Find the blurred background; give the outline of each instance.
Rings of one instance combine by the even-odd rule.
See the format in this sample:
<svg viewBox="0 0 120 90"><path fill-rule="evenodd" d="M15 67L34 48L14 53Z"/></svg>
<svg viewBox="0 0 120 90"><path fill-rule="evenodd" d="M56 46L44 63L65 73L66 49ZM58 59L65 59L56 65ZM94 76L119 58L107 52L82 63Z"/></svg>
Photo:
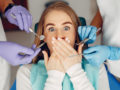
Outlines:
<svg viewBox="0 0 120 90"><path fill-rule="evenodd" d="M89 25L95 14L96 14L97 8L96 0L62 0L65 1L72 7L79 17L84 17L86 20L87 25ZM15 42L22 45L29 47L31 47L33 43L34 39L34 35L32 33L28 34L23 31L18 30L18 28L14 26L8 24L8 26L6 23L7 21L3 19L3 22L5 31L7 38L8 41ZM56 0L13 0L16 4L20 4L27 8L30 12L33 17L33 21L32 28L34 29L35 24L38 22L42 13L45 8L45 5L49 2L54 1L58 1ZM16 72L19 66L13 67L12 65L11 67L12 71L11 80L11 85L14 82L16 74ZM102 43L101 42L101 36L98 36L96 42L95 41L94 45Z"/></svg>

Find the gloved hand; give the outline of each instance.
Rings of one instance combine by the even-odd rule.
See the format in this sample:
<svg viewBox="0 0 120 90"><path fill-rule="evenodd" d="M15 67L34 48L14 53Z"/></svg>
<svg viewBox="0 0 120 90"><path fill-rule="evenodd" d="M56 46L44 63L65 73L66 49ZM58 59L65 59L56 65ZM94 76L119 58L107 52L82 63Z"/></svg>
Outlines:
<svg viewBox="0 0 120 90"><path fill-rule="evenodd" d="M96 39L96 34L97 28L93 26L79 26L78 28L78 32L80 40L85 40L83 39L87 38L91 39L86 42L88 44L89 44L93 43Z"/></svg>
<svg viewBox="0 0 120 90"><path fill-rule="evenodd" d="M9 42L5 42L1 41L0 44L0 56L2 57L7 61L9 61L7 62L14 66L22 64L26 64L30 63L35 56L40 52L40 48L39 48L35 50L34 50L36 46L34 45L33 44L32 48L28 48L17 44L15 43ZM27 54L27 56L19 55L19 53L23 53Z"/></svg>
<svg viewBox="0 0 120 90"><path fill-rule="evenodd" d="M30 32L29 29L32 25L32 17L30 13L29 13L27 9L21 6L13 6L12 8L8 9L5 13L5 15L9 22L16 25L22 30L25 30L28 34ZM16 18L13 18L11 15L13 14Z"/></svg>
<svg viewBox="0 0 120 90"><path fill-rule="evenodd" d="M94 46L87 49L83 51L84 56L90 64L94 65L95 66L99 66L107 59L113 60L117 60L120 59L120 48L108 46L104 46L98 45L100 46Z"/></svg>

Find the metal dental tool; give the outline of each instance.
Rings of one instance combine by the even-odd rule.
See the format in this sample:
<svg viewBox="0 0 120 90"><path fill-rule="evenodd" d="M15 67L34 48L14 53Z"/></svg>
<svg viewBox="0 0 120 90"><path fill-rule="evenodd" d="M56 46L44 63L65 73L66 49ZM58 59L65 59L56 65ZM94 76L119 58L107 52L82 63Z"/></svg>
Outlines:
<svg viewBox="0 0 120 90"><path fill-rule="evenodd" d="M38 37L41 41L44 40L45 36L43 35L42 34L39 38L39 35L34 32L31 28L29 28L30 32L31 32ZM42 46L46 43L45 42L41 43L37 48L43 47Z"/></svg>
<svg viewBox="0 0 120 90"><path fill-rule="evenodd" d="M77 45L84 44L90 39L86 38L79 43L74 43ZM96 33L97 35L98 36L101 32L101 28L102 27L98 28ZM81 53L80 54L68 56L70 57L82 55L85 59L84 55L86 55Z"/></svg>
<svg viewBox="0 0 120 90"><path fill-rule="evenodd" d="M30 33L31 32L41 40L44 40L45 36L44 35L40 35L40 36L33 31L32 28L29 28ZM42 47L45 43L44 41L43 43L38 46L37 48L38 48ZM12 13L11 15L15 20L16 18ZM22 53L22 55L23 55L23 54Z"/></svg>
<svg viewBox="0 0 120 90"><path fill-rule="evenodd" d="M34 32L30 27L29 30L31 32L41 40L44 40L45 36L43 35L40 36Z"/></svg>
<svg viewBox="0 0 120 90"><path fill-rule="evenodd" d="M31 32L41 40L44 40L45 36L43 35L40 36L33 31L32 28L29 28L30 33ZM11 15L15 20L16 18L12 13Z"/></svg>
<svg viewBox="0 0 120 90"><path fill-rule="evenodd" d="M76 43L76 45L84 44L90 39L87 38L83 40L79 43Z"/></svg>
<svg viewBox="0 0 120 90"><path fill-rule="evenodd" d="M90 39L86 38L79 43L74 43L77 45L84 44ZM98 28L96 34L97 32L97 36L98 36L100 31L101 31L101 28L102 27Z"/></svg>
<svg viewBox="0 0 120 90"><path fill-rule="evenodd" d="M44 35L40 35L40 36L33 31L32 28L29 28L30 33L31 32L41 40L41 41L44 40L45 36ZM19 55L25 56L22 58L24 58L28 55L24 53L22 53L20 51ZM39 45L39 46L34 49L35 50L38 48L42 47L45 43L44 41L43 43ZM15 20L16 18L12 13L11 15Z"/></svg>

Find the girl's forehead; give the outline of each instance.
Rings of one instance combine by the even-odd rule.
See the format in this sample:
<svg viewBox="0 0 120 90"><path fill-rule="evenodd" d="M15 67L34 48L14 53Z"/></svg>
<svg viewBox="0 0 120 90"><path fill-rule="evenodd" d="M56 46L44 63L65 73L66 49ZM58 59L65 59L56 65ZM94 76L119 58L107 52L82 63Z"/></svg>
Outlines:
<svg viewBox="0 0 120 90"><path fill-rule="evenodd" d="M72 21L69 15L65 12L61 10L60 11L54 10L51 11L47 14L45 18L45 22L51 22L49 21L54 22L67 21L71 21L72 23Z"/></svg>

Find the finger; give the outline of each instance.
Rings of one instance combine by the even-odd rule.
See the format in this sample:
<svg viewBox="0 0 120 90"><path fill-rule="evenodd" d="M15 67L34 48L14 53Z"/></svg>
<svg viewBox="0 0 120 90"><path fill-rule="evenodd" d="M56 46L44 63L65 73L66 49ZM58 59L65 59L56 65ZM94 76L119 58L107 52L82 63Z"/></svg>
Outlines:
<svg viewBox="0 0 120 90"><path fill-rule="evenodd" d="M84 38L89 38L90 30L91 32L91 27L88 27L85 33Z"/></svg>
<svg viewBox="0 0 120 90"><path fill-rule="evenodd" d="M21 15L19 14L14 14L16 18L17 24L18 22L18 26L22 31L23 29L24 24L23 26L23 20Z"/></svg>
<svg viewBox="0 0 120 90"><path fill-rule="evenodd" d="M32 46L33 51L36 47L36 45L34 43Z"/></svg>
<svg viewBox="0 0 120 90"><path fill-rule="evenodd" d="M86 32L87 28L85 27L83 27L82 31L82 35L83 41L85 39L84 36Z"/></svg>
<svg viewBox="0 0 120 90"><path fill-rule="evenodd" d="M32 22L33 20L31 15L30 20L31 18L30 23L31 21L30 26L31 28L32 26Z"/></svg>
<svg viewBox="0 0 120 90"><path fill-rule="evenodd" d="M67 47L61 43L61 41L55 39L53 42L53 47L55 47L60 50L58 51L60 52L64 53L63 52L67 54L65 55L69 54L69 51ZM66 43L66 42L65 41L65 43Z"/></svg>
<svg viewBox="0 0 120 90"><path fill-rule="evenodd" d="M59 59L57 59L57 54L56 56L55 52L52 52L51 57L50 55L49 61L57 62L55 61Z"/></svg>
<svg viewBox="0 0 120 90"><path fill-rule="evenodd" d="M53 45L53 49L54 51L56 50L61 56L66 56L69 55L69 53L67 53L67 49L66 49L64 47L62 48L60 47L56 44ZM64 49L63 48L64 48Z"/></svg>
<svg viewBox="0 0 120 90"><path fill-rule="evenodd" d="M94 53L86 54L84 54L84 56L87 60L91 59L92 60L97 59L97 53L95 51Z"/></svg>
<svg viewBox="0 0 120 90"><path fill-rule="evenodd" d="M79 26L78 28L78 32L80 39L81 40L82 40L81 35L82 35L82 31L80 30L82 30L82 26Z"/></svg>
<svg viewBox="0 0 120 90"><path fill-rule="evenodd" d="M18 46L17 49L18 49L18 53L23 53L29 55L33 55L34 54L34 50L33 49L21 46Z"/></svg>
<svg viewBox="0 0 120 90"><path fill-rule="evenodd" d="M97 29L96 27L92 27L92 29L89 35L89 39L93 39L94 34L96 37L96 33Z"/></svg>
<svg viewBox="0 0 120 90"><path fill-rule="evenodd" d="M30 28L32 25L32 16L31 15L26 8L21 7L23 10L20 12L26 15L24 16L26 16L28 21L27 20L28 24L28 28Z"/></svg>
<svg viewBox="0 0 120 90"><path fill-rule="evenodd" d="M91 39L88 40L87 43L91 43L95 42L96 38L96 34L94 34L92 38L91 36Z"/></svg>
<svg viewBox="0 0 120 90"><path fill-rule="evenodd" d="M66 57L64 56L68 56L66 55L62 52L59 51L61 50L55 47L53 47L53 50L56 55L60 58L62 59Z"/></svg>
<svg viewBox="0 0 120 90"><path fill-rule="evenodd" d="M21 13L23 20L23 26L24 30L28 33L30 32L28 27L29 27L28 23L28 19L26 15L23 13Z"/></svg>
<svg viewBox="0 0 120 90"><path fill-rule="evenodd" d="M18 66L19 65L22 64L26 64L31 63L29 62L33 60L31 59L30 61L29 58L31 56L28 55L24 55L26 56L20 56L18 57L16 62Z"/></svg>
<svg viewBox="0 0 120 90"><path fill-rule="evenodd" d="M18 62L22 64L27 64L31 63L33 58L38 55L38 54L40 51L40 49L37 49L34 53L34 54L30 56L28 55L22 58L23 59Z"/></svg>
<svg viewBox="0 0 120 90"><path fill-rule="evenodd" d="M84 44L80 44L78 47L78 54L81 54L82 52L82 48Z"/></svg>
<svg viewBox="0 0 120 90"><path fill-rule="evenodd" d="M87 59L87 60L89 63L90 64L94 66L98 66L97 67L101 64L100 63L92 58L91 59Z"/></svg>
<svg viewBox="0 0 120 90"><path fill-rule="evenodd" d="M35 48L34 54L29 57L32 59L38 55L41 50L41 48L37 48L36 50Z"/></svg>
<svg viewBox="0 0 120 90"><path fill-rule="evenodd" d="M42 51L42 52L44 56L45 66L49 65L48 64L48 55L46 51Z"/></svg>
<svg viewBox="0 0 120 90"><path fill-rule="evenodd" d="M84 54L87 54L95 52L99 49L98 48L97 46L92 46L94 47L91 47L83 51Z"/></svg>
<svg viewBox="0 0 120 90"><path fill-rule="evenodd" d="M97 40L96 39L96 33L93 37L93 41Z"/></svg>
<svg viewBox="0 0 120 90"><path fill-rule="evenodd" d="M28 28L31 28L32 26L32 17L29 13L27 17L28 17Z"/></svg>
<svg viewBox="0 0 120 90"><path fill-rule="evenodd" d="M93 53L91 54L84 55L84 56L89 63L94 66L97 66L98 67L102 64L98 58L100 57L95 53Z"/></svg>
<svg viewBox="0 0 120 90"><path fill-rule="evenodd" d="M58 39L59 43L60 41L60 46L63 45L62 49L63 47L63 49L66 48L68 50L65 50L69 53L73 52L71 53L76 54L76 52L72 46L64 41L63 39L59 38Z"/></svg>

